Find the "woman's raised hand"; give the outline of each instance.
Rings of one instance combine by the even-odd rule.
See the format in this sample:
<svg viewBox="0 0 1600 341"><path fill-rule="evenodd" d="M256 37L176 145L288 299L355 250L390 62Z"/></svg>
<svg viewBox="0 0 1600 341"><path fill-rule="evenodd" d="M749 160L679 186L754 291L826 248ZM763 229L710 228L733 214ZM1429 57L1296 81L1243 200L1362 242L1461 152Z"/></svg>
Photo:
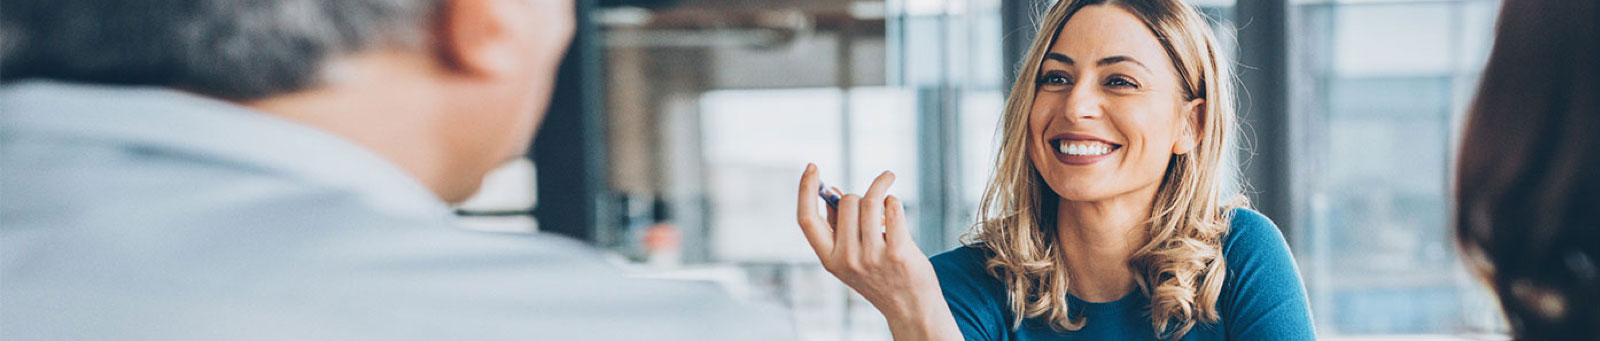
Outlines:
<svg viewBox="0 0 1600 341"><path fill-rule="evenodd" d="M900 201L886 192L895 179L893 172L885 172L877 177L864 195L846 194L841 197L836 208L828 207L826 218L818 213L817 206L820 183L815 165L808 165L800 181L797 220L807 239L826 270L860 294L884 315L896 340L960 340L961 336L942 294L931 264L915 244L906 226L905 212Z"/></svg>

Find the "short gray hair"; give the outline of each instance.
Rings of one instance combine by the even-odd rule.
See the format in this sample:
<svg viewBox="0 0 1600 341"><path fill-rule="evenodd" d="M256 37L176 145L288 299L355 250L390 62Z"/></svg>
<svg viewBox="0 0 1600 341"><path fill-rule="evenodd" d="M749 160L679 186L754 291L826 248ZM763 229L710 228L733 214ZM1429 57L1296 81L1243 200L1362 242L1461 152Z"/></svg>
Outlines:
<svg viewBox="0 0 1600 341"><path fill-rule="evenodd" d="M440 0L0 0L0 82L39 78L91 83L166 86L231 100L259 99L316 86L321 68L330 57L377 47L422 47Z"/></svg>

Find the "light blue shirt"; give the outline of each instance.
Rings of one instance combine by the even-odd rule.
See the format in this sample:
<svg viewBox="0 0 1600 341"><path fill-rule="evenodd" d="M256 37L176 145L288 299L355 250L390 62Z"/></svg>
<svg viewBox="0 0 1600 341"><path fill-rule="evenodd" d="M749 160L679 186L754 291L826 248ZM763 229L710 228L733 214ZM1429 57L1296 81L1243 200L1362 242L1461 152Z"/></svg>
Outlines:
<svg viewBox="0 0 1600 341"><path fill-rule="evenodd" d="M737 303L708 283L627 278L590 249L561 237L469 232L453 228L453 216L446 204L394 164L335 135L225 102L168 89L97 86L28 81L0 87L0 340L68 339L171 340L256 339L287 340L321 339L762 340L791 338L792 329L776 311Z"/></svg>

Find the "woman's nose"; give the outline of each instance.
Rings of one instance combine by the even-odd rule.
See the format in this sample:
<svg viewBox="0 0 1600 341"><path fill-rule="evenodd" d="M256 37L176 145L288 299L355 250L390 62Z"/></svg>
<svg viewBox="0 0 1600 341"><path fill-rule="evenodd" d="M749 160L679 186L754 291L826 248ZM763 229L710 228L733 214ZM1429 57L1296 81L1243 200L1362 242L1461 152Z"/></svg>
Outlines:
<svg viewBox="0 0 1600 341"><path fill-rule="evenodd" d="M1100 92L1091 84L1081 84L1081 85L1073 87L1068 94L1065 111L1067 118L1074 120L1100 118L1103 114L1103 107L1104 99Z"/></svg>

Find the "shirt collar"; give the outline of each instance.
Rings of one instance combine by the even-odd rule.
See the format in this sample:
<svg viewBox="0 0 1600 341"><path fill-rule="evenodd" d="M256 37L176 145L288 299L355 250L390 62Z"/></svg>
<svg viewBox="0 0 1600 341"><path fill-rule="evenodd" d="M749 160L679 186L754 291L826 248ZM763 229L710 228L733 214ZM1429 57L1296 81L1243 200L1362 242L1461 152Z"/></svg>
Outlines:
<svg viewBox="0 0 1600 341"><path fill-rule="evenodd" d="M258 168L287 175L318 185L345 189L358 194L360 199L386 214L428 220L444 220L453 217L447 205L415 178L388 160L346 139L314 127L260 112L232 103L166 88L89 85L43 81L29 81L0 86L0 135L42 134L54 138L143 147L188 154L220 162Z"/></svg>

